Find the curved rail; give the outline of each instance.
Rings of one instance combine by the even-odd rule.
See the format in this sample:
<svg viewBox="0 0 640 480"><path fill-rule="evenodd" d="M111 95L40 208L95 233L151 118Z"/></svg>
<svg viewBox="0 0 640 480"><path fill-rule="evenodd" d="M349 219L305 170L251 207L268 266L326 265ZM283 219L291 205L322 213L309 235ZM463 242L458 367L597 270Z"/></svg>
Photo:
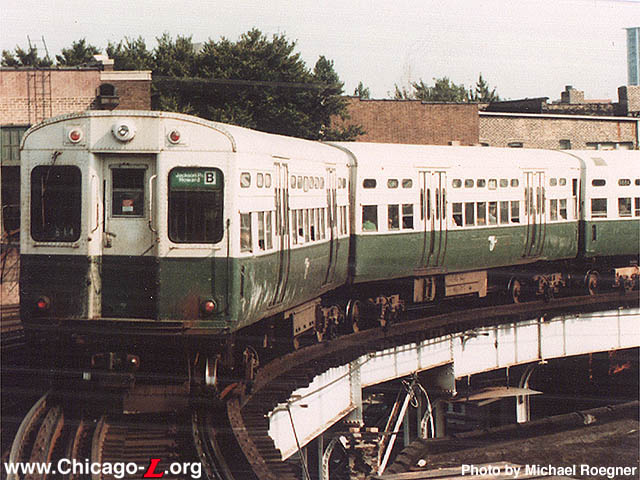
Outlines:
<svg viewBox="0 0 640 480"><path fill-rule="evenodd" d="M517 304L502 305L455 311L393 324L384 328L376 328L355 333L327 342L310 346L274 360L259 370L254 383L236 389L236 395L227 402L228 417L239 444L258 478L262 480L279 480L300 478L294 468L281 460L281 456L268 434L268 413L279 403L286 401L294 390L308 385L313 377L333 367L344 365L367 353L483 326L491 326L539 316L595 311L618 306L637 306L639 302L637 291L625 293L616 292L597 296L571 297Z"/></svg>

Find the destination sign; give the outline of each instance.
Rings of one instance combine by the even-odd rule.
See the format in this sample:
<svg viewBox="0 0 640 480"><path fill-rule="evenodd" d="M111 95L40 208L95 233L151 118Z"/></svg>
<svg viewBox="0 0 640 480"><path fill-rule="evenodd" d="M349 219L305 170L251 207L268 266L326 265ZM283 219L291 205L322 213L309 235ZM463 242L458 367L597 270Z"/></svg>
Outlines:
<svg viewBox="0 0 640 480"><path fill-rule="evenodd" d="M222 188L222 173L219 169L193 168L175 168L170 173L170 186L172 190L213 190Z"/></svg>

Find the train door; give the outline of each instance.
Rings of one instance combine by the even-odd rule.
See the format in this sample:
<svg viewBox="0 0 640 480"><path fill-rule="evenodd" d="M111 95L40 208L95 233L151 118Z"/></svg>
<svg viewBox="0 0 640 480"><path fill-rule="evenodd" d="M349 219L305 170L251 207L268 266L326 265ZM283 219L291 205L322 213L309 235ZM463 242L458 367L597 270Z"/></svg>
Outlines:
<svg viewBox="0 0 640 480"><path fill-rule="evenodd" d="M329 233L329 256L324 284L328 284L333 282L335 278L335 271L337 259L338 237L337 199L336 184L336 173L334 168L327 168L326 183L327 205L328 213L327 217Z"/></svg>
<svg viewBox="0 0 640 480"><path fill-rule="evenodd" d="M525 196L524 205L526 221L526 225L524 257L536 257L541 256L542 252L546 228L545 213L545 179L544 172L525 172Z"/></svg>
<svg viewBox="0 0 640 480"><path fill-rule="evenodd" d="M274 163L275 171L274 185L275 195L275 227L276 243L278 250L278 256L276 269L277 275L277 280L276 287L271 305L275 305L280 303L284 300L290 269L290 233L289 220L288 165L280 162Z"/></svg>
<svg viewBox="0 0 640 480"><path fill-rule="evenodd" d="M105 157L103 166L102 279L101 291L102 297L102 317L155 318L156 312L155 304L157 272L157 242L155 210L153 202L156 191L155 158L147 156L137 156L128 158L114 157Z"/></svg>
<svg viewBox="0 0 640 480"><path fill-rule="evenodd" d="M419 171L420 193L420 206L423 229L423 242L421 267L437 267L443 264L446 248L447 221L446 210L446 172L440 171Z"/></svg>

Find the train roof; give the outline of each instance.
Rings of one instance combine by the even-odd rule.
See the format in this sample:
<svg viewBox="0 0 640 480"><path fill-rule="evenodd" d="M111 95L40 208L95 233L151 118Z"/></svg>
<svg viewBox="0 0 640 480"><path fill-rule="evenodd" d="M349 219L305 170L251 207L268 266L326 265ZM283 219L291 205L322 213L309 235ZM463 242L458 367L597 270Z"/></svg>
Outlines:
<svg viewBox="0 0 640 480"><path fill-rule="evenodd" d="M561 151L534 149L525 149L472 146L411 145L393 144L384 144L360 142L336 142L335 145L348 151L354 156L359 166L370 165L379 163L405 165L443 167L457 167L491 169L499 169L508 166L523 169L543 168L548 169L561 167L568 168L579 168L580 160Z"/></svg>
<svg viewBox="0 0 640 480"><path fill-rule="evenodd" d="M584 168L591 175L601 175L604 170L608 170L611 174L620 175L628 175L636 178L640 176L640 152L636 150L570 150L565 153L570 155L581 161Z"/></svg>
<svg viewBox="0 0 640 480"><path fill-rule="evenodd" d="M261 153L268 152L273 156L293 159L302 158L309 160L316 159L326 161L347 161L344 153L326 144L319 142L257 131L237 126L206 120L193 116L171 112L126 110L102 111L97 110L63 115L50 118L30 128L23 137L23 145L31 133L51 125L63 122L97 118L132 119L156 119L160 121L177 122L215 130L228 138L228 150L239 153Z"/></svg>

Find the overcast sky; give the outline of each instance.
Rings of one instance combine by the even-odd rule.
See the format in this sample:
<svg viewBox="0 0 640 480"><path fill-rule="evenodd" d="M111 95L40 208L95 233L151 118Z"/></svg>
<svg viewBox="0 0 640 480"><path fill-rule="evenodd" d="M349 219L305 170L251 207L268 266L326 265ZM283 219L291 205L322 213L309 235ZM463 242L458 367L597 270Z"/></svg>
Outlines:
<svg viewBox="0 0 640 480"><path fill-rule="evenodd" d="M52 57L77 40L84 38L91 44L103 48L126 37L144 37L149 48L155 47L155 38L166 32L172 35L191 35L194 43L224 37L234 40L254 26L268 35L280 33L297 42L297 50L311 69L321 54L332 60L348 94L352 94L359 81L369 87L374 98L386 98L396 84L402 86L421 79L430 85L435 78L447 76L456 83L473 86L480 72L503 98L546 97L556 100L566 84L585 91L586 98L617 100L617 88L627 82L625 27L640 27L640 0L398 0L392 1L340 0L265 0L261 1L225 0L102 0L0 0L0 48L12 50L17 46L27 47L27 36L41 49L43 36Z"/></svg>

